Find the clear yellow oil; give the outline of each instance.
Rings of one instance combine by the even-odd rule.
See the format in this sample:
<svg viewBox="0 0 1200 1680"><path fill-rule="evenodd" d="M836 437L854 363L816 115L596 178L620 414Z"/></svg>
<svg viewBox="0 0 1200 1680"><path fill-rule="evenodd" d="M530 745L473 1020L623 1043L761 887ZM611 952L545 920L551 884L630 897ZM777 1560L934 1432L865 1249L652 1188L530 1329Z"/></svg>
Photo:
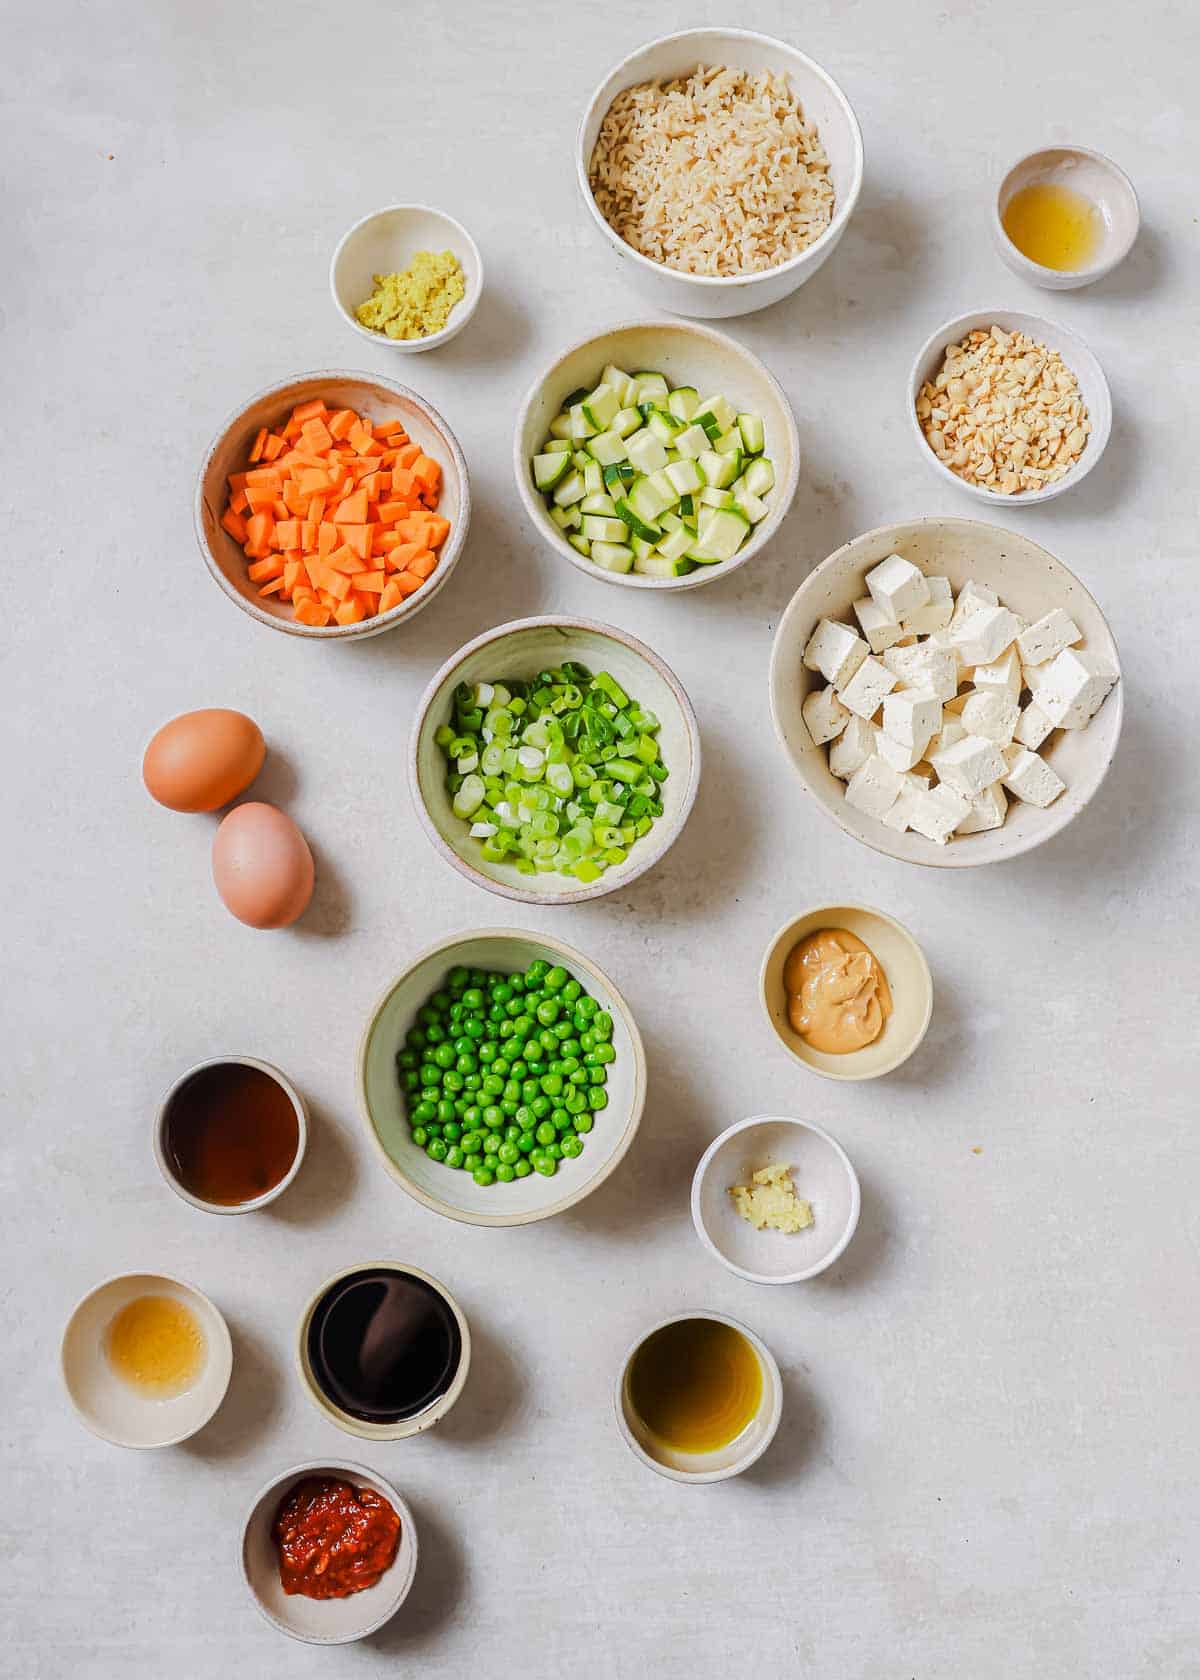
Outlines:
<svg viewBox="0 0 1200 1680"><path fill-rule="evenodd" d="M651 1433L668 1448L681 1453L698 1454L716 1451L736 1439L754 1419L761 1404L763 1388L762 1366L752 1345L737 1330L719 1321L693 1317L665 1326L643 1342L634 1357L629 1374L629 1397L634 1410Z"/></svg>
<svg viewBox="0 0 1200 1680"><path fill-rule="evenodd" d="M206 1339L198 1319L184 1303L170 1296L146 1295L129 1302L111 1321L106 1335L106 1351L111 1366L121 1379L143 1394L160 1399L171 1398L191 1388L202 1370L206 1354Z"/></svg>
<svg viewBox="0 0 1200 1680"><path fill-rule="evenodd" d="M1087 266L1099 249L1104 227L1100 211L1092 201L1072 188L1053 182L1036 182L1019 190L1008 203L1003 214L1002 223L1007 236L1025 257L1044 267L1063 272L1076 271Z"/></svg>

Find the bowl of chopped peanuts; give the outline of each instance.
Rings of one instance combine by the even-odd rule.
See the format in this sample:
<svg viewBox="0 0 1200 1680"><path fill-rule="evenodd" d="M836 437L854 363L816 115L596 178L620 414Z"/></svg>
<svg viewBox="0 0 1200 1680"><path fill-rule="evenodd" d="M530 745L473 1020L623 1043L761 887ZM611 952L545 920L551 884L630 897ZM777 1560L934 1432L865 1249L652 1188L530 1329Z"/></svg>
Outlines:
<svg viewBox="0 0 1200 1680"><path fill-rule="evenodd" d="M908 400L909 418L919 450L937 474L978 499L1022 505L1047 501L1076 486L1099 462L1111 430L1111 395L1102 367L1084 342L1069 329L1042 318L1005 309L967 313L942 325L923 345L912 366Z"/></svg>

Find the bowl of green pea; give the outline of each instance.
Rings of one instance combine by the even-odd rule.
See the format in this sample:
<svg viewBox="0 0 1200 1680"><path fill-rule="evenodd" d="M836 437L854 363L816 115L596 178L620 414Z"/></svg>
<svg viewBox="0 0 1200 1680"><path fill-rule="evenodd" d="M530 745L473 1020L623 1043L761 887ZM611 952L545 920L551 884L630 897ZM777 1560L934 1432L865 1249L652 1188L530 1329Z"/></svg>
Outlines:
<svg viewBox="0 0 1200 1680"><path fill-rule="evenodd" d="M549 1217L581 1202L616 1169L634 1138L645 1102L646 1070L642 1040L629 1006L611 979L582 953L550 936L502 928L479 930L442 941L423 952L385 991L371 1015L359 1047L357 1073L360 1108L373 1149L387 1173L423 1206L459 1222L484 1226L523 1225Z"/></svg>
<svg viewBox="0 0 1200 1680"><path fill-rule="evenodd" d="M435 674L420 704L409 755L409 783L417 813L431 842L445 860L473 883L502 896L525 903L574 904L625 888L660 860L681 831L695 800L700 774L700 732L690 700L676 676L651 648L617 627L593 621L547 616L504 623L464 646Z"/></svg>

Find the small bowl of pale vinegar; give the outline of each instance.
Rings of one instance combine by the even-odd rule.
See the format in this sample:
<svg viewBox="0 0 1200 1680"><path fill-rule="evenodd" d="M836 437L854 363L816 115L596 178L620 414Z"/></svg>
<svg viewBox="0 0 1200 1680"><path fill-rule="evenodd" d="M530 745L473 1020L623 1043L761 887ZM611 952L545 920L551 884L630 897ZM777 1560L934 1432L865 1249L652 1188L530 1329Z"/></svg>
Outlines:
<svg viewBox="0 0 1200 1680"><path fill-rule="evenodd" d="M1130 180L1116 164L1101 154L1082 147L1051 147L1028 154L1010 168L1001 181L990 212L993 241L1004 262L1016 274L1045 289L1062 290L1087 286L1112 271L1127 255L1137 236L1141 219L1137 196Z"/></svg>

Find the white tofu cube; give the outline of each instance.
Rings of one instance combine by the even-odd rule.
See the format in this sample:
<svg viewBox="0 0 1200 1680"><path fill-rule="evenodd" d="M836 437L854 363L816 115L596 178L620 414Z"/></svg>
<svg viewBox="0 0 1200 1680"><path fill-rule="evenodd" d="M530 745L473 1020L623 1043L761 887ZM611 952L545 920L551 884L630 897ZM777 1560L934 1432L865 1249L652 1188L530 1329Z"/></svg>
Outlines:
<svg viewBox="0 0 1200 1680"><path fill-rule="evenodd" d="M1013 746L1005 752L1006 768L1002 778L1005 787L1018 799L1042 808L1049 806L1065 789L1065 785L1046 761L1038 754L1023 747Z"/></svg>
<svg viewBox="0 0 1200 1680"><path fill-rule="evenodd" d="M1013 736L1014 741L1032 751L1038 749L1052 731L1053 725L1035 701L1031 700L1021 712Z"/></svg>
<svg viewBox="0 0 1200 1680"><path fill-rule="evenodd" d="M932 638L912 646L898 646L887 649L883 656L883 664L897 676L901 687L919 690L933 695L942 700L952 699L957 691L959 676L958 662L954 651L935 644Z"/></svg>
<svg viewBox="0 0 1200 1680"><path fill-rule="evenodd" d="M922 752L932 735L941 728L942 716L942 701L934 695L913 689L905 689L887 696L883 703L883 731L894 740L907 746L919 746Z"/></svg>
<svg viewBox="0 0 1200 1680"><path fill-rule="evenodd" d="M931 760L941 782L962 795L969 801L991 783L1004 777L1007 766L1002 750L996 743L982 736L966 734L962 739L932 755Z"/></svg>
<svg viewBox="0 0 1200 1680"><path fill-rule="evenodd" d="M1006 693L984 689L975 691L968 695L961 713L962 723L968 734L983 736L1003 746L1009 745L1013 739L1020 709L1016 700Z"/></svg>
<svg viewBox="0 0 1200 1680"><path fill-rule="evenodd" d="M1040 665L1022 665L1022 680L1023 688L1033 696L1045 677L1051 662Z"/></svg>
<svg viewBox="0 0 1200 1680"><path fill-rule="evenodd" d="M972 667L988 664L998 659L1014 642L1018 629L1018 622L1014 614L1003 606L983 605L973 612L956 629L952 624L949 635L963 666Z"/></svg>
<svg viewBox="0 0 1200 1680"><path fill-rule="evenodd" d="M891 554L866 574L865 580L868 591L878 607L894 622L898 622L909 613L928 602L930 595L929 585L923 573L909 561L897 554Z"/></svg>
<svg viewBox="0 0 1200 1680"><path fill-rule="evenodd" d="M878 711L884 699L897 684L896 675L869 655L858 666L851 678L843 685L836 685L842 704L862 718L870 721Z"/></svg>
<svg viewBox="0 0 1200 1680"><path fill-rule="evenodd" d="M810 691L802 703L802 716L815 745L823 745L837 737L843 730L851 715L838 699L831 684L823 689Z"/></svg>
<svg viewBox="0 0 1200 1680"><path fill-rule="evenodd" d="M853 776L847 786L845 796L848 803L864 813L880 819L884 817L901 793L903 786L902 776L877 755L872 755Z"/></svg>
<svg viewBox="0 0 1200 1680"><path fill-rule="evenodd" d="M833 775L843 780L849 780L874 753L876 733L870 723L856 716L851 716L843 731L833 742L829 750L829 767Z"/></svg>
<svg viewBox="0 0 1200 1680"><path fill-rule="evenodd" d="M822 617L804 651L803 662L806 668L819 673L836 688L848 681L868 654L868 646L850 627Z"/></svg>
<svg viewBox="0 0 1200 1680"><path fill-rule="evenodd" d="M1083 727L1097 711L1117 680L1117 674L1107 662L1087 651L1068 648L1058 654L1040 679L1035 695L1038 706L1056 727L1071 729Z"/></svg>
<svg viewBox="0 0 1200 1680"><path fill-rule="evenodd" d="M878 655L901 639L904 632L898 622L892 621L869 595L853 603L853 609L872 653Z"/></svg>
<svg viewBox="0 0 1200 1680"><path fill-rule="evenodd" d="M1015 702L1019 699L1022 688L1021 661L1016 648L1010 647L997 661L977 666L973 674L973 681L976 688L1004 693Z"/></svg>
<svg viewBox="0 0 1200 1680"><path fill-rule="evenodd" d="M927 748L927 755L931 763L936 755L963 740L967 732L958 716L944 709L942 727L931 740Z"/></svg>
<svg viewBox="0 0 1200 1680"><path fill-rule="evenodd" d="M903 784L901 792L896 801L883 819L885 825L899 832L904 832L910 827L912 814L915 809L916 802L929 788L929 782L927 778L915 775L910 772L902 777Z"/></svg>
<svg viewBox="0 0 1200 1680"><path fill-rule="evenodd" d="M945 785L938 785L917 798L908 819L910 827L929 839L944 845L958 826L971 811L970 801Z"/></svg>
<svg viewBox="0 0 1200 1680"><path fill-rule="evenodd" d="M910 771L922 758L928 742L918 742L912 745L906 745L885 734L883 730L876 728L875 733L875 752L881 757L894 769L902 773Z"/></svg>
<svg viewBox="0 0 1200 1680"><path fill-rule="evenodd" d="M1020 633L1018 637L1018 645L1021 661L1027 665L1042 664L1052 659L1065 648L1081 641L1082 633L1071 617L1063 609L1055 608Z"/></svg>
<svg viewBox="0 0 1200 1680"><path fill-rule="evenodd" d="M941 576L932 576L925 578L929 589L928 602L906 613L902 620L902 628L905 633L926 635L949 626L953 611L953 597L949 580Z"/></svg>
<svg viewBox="0 0 1200 1680"><path fill-rule="evenodd" d="M1005 820L1008 802L1001 783L997 782L990 785L972 799L968 814L958 826L955 832L961 835L990 830L1001 827Z"/></svg>
<svg viewBox="0 0 1200 1680"><path fill-rule="evenodd" d="M950 629L957 629L966 619L983 606L998 606L998 596L988 587L970 579L964 586L956 600L950 624Z"/></svg>

